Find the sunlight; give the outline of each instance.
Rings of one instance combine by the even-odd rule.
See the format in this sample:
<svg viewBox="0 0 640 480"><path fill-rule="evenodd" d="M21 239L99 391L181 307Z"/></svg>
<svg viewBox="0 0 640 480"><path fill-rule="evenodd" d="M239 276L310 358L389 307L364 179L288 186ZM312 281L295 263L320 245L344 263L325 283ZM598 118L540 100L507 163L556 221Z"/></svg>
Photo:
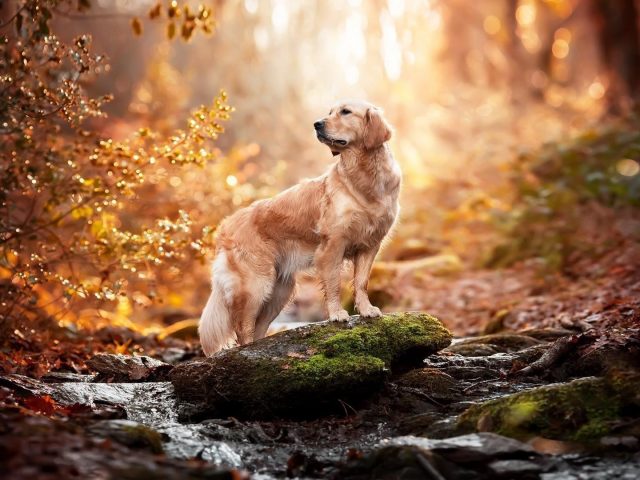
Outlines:
<svg viewBox="0 0 640 480"><path fill-rule="evenodd" d="M287 0L274 0L272 13L271 18L274 29L277 34L282 34L286 31L289 21L289 15L288 4Z"/></svg>
<svg viewBox="0 0 640 480"><path fill-rule="evenodd" d="M383 58L384 66L387 77L391 80L397 80L400 76L402 69L402 48L398 38L394 22L391 16L387 11L383 11L380 15L380 21L382 32L382 37L381 54Z"/></svg>

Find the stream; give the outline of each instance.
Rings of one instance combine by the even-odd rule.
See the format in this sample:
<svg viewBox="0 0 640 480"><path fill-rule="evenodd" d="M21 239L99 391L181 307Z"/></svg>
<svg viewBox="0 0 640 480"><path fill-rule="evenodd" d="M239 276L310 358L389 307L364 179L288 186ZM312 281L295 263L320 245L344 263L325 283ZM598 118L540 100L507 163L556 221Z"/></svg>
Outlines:
<svg viewBox="0 0 640 480"><path fill-rule="evenodd" d="M224 470L246 471L255 479L288 478L430 478L437 479L492 478L591 479L640 478L640 460L637 443L619 443L617 447L586 450L569 442L535 438L526 443L491 433L460 433L457 423L458 415L474 404L550 384L537 378L507 379L505 375L516 360L529 362L550 347L549 339L514 338L515 345L499 345L458 339L446 350L426 358L421 368L392 379L384 388L361 405L354 406L344 403L344 414L309 420L244 420L231 417L184 421L180 414L180 403L171 382L113 383L96 383L94 377L76 375L71 382L64 376L48 378L47 383L15 375L3 376L2 383L18 390L38 395L49 395L62 405L88 405L91 409L112 408L121 411L110 418L89 421L83 427L88 435L128 444L127 434L144 430L160 436L162 450L167 457L177 460L198 459ZM440 465L434 472L431 465Z"/></svg>

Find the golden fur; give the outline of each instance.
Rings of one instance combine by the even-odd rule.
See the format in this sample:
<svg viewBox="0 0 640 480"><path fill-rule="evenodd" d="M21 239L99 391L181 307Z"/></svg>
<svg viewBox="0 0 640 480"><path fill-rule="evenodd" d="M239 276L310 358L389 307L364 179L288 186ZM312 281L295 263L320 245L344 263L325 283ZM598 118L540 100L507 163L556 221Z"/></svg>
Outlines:
<svg viewBox="0 0 640 480"><path fill-rule="evenodd" d="M363 317L381 316L381 311L368 300L367 285L371 266L383 240L397 218L401 173L386 142L391 138L391 130L376 107L365 102L351 101L336 104L325 117L314 124L317 136L339 159L324 175L298 184L269 199L258 201L225 219L218 230L211 296L203 312L199 327L202 346L206 355L212 355L235 338L240 345L264 337L270 324L290 299L295 283L295 272L314 266L324 290L329 319L342 320L349 317L340 302L340 271L344 259L352 260L354 264L354 287L356 308Z"/></svg>

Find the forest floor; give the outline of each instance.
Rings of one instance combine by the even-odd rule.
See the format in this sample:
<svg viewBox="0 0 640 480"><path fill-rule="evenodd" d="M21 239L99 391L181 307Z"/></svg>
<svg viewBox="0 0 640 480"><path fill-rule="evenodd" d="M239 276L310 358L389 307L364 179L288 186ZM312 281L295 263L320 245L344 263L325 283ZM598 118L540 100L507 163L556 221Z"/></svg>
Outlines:
<svg viewBox="0 0 640 480"><path fill-rule="evenodd" d="M99 429L100 423L132 419L148 425L145 414L131 414L129 402L138 402L137 410L160 409L168 394L160 383L143 384L160 390L139 392L137 400L112 394L82 391L93 372L85 362L99 352L145 355L173 364L201 356L196 339L148 336L124 328L108 327L92 333L59 328L16 332L0 353L0 460L11 478L67 478L105 475L114 478L241 478L251 471L259 478L290 476L364 478L339 465L361 458L377 443L404 433L448 437L440 430L426 430L419 425L435 423L432 417L413 423L420 416L446 405L446 410L436 410L441 419L458 413L472 401L481 401L551 383L558 378L536 379L525 382L508 378L509 365L526 363L518 349L498 347L489 341L488 351L463 355L454 366L455 349L444 356L430 360L429 368L441 369L458 382L451 390L465 394L455 399L440 392L413 391L413 399L387 392L343 415L312 422L242 422L234 418L213 420L186 435L176 424L168 430L135 430L137 424L118 425L119 431ZM402 292L400 303L406 310L426 310L440 319L459 338L475 335L515 332L552 342L552 337L590 335L590 346L612 346L637 353L640 341L640 245L624 241L600 258L582 258L564 272L541 275L535 263L525 262L509 269L467 270L442 276L396 277L390 286ZM586 471L594 472L592 478L616 478L639 473L622 467L631 456L618 461L609 457L577 456L570 443L547 441L543 437L540 450L526 455L544 455L524 478L538 478L542 471L563 472L567 475L547 478L577 478ZM487 379L456 377L452 371L459 367L480 369L480 357L497 361L482 360L483 367L498 372ZM74 403L62 401L57 385L78 385ZM178 437L204 438L216 446L174 445ZM503 479L515 474L516 464L504 465ZM526 447L519 446L518 454L503 461L517 462ZM455 473L425 478L458 478ZM637 451L637 440L631 443L630 452Z"/></svg>

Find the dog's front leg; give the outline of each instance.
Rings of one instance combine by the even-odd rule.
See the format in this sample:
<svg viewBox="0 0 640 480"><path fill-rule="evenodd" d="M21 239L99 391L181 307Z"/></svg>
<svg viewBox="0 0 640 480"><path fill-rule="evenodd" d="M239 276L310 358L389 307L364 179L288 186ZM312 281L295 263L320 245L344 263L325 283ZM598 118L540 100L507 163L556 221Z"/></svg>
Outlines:
<svg viewBox="0 0 640 480"><path fill-rule="evenodd" d="M362 317L380 317L382 314L379 308L372 305L369 300L367 291L369 276L374 259L380 247L376 247L371 249L358 252L354 260L354 286L355 306Z"/></svg>
<svg viewBox="0 0 640 480"><path fill-rule="evenodd" d="M340 300L340 271L344 255L345 246L344 241L340 238L331 238L321 244L315 254L314 262L323 287L328 313L330 320L345 320L349 318L348 312L342 308Z"/></svg>

